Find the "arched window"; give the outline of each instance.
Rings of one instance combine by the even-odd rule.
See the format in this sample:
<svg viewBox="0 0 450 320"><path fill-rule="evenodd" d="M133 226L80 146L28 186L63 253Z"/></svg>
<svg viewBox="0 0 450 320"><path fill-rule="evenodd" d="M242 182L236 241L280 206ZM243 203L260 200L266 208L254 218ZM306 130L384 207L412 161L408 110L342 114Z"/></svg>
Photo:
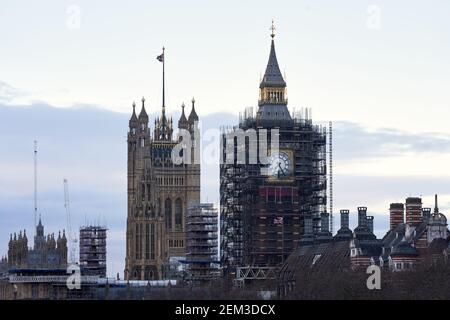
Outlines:
<svg viewBox="0 0 450 320"><path fill-rule="evenodd" d="M159 197L158 200L157 207L158 217L161 217L162 213L161 208L161 200Z"/></svg>
<svg viewBox="0 0 450 320"><path fill-rule="evenodd" d="M145 270L145 280L154 280L154 272L152 268L150 267L146 267Z"/></svg>
<svg viewBox="0 0 450 320"><path fill-rule="evenodd" d="M167 198L165 201L165 214L166 228L171 229L172 229L172 202L170 198Z"/></svg>
<svg viewBox="0 0 450 320"><path fill-rule="evenodd" d="M183 213L182 200L179 198L177 198L175 202L175 229L181 231L182 229L182 211Z"/></svg>

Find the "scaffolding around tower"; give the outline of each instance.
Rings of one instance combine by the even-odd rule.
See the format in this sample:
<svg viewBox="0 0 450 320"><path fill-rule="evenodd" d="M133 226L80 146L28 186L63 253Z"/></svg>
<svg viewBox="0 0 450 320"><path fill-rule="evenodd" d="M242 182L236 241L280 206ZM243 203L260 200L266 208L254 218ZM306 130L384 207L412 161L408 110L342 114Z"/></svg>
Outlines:
<svg viewBox="0 0 450 320"><path fill-rule="evenodd" d="M281 264L293 251L305 234L305 218L309 217L312 222L312 240L321 232L321 216L327 209L327 126L313 125L310 109L305 109L293 113L292 119L280 122L275 120L260 121L248 108L241 116L239 125L222 129L222 159L220 167L221 235L221 261L225 270L234 274L238 267L247 266L273 267ZM245 132L253 130L257 132L263 128L269 132L273 129L279 130L280 149L292 150L294 173L291 179L272 182L262 172L263 164L238 163L236 159L227 162L227 139L232 139L238 131ZM234 143L234 154L244 149L248 159L248 148L252 143L250 134L245 144Z"/></svg>

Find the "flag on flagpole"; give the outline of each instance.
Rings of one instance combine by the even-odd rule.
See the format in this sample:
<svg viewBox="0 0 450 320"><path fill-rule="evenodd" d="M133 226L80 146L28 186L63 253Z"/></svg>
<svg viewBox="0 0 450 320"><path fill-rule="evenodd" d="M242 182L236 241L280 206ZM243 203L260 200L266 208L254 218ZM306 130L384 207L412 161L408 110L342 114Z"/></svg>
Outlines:
<svg viewBox="0 0 450 320"><path fill-rule="evenodd" d="M157 55L157 60L161 62L164 62L164 53L162 54L158 56Z"/></svg>

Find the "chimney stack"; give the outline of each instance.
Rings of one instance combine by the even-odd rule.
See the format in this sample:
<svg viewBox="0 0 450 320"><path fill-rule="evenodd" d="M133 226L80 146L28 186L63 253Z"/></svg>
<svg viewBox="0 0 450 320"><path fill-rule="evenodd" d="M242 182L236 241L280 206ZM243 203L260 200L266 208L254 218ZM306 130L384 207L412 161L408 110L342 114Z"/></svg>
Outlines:
<svg viewBox="0 0 450 320"><path fill-rule="evenodd" d="M404 223L404 204L402 203L392 203L391 202L389 212L390 210L390 228L391 230L395 229L398 225Z"/></svg>
<svg viewBox="0 0 450 320"><path fill-rule="evenodd" d="M299 244L303 246L308 245L310 245L314 243L313 227L313 223L312 216L309 214L305 216L304 221L304 233L300 240Z"/></svg>
<svg viewBox="0 0 450 320"><path fill-rule="evenodd" d="M370 232L373 233L374 231L374 217L372 216L367 216L367 221L366 219L367 226Z"/></svg>
<svg viewBox="0 0 450 320"><path fill-rule="evenodd" d="M431 217L431 208L424 208L423 207L422 212L423 219L429 219L427 218Z"/></svg>
<svg viewBox="0 0 450 320"><path fill-rule="evenodd" d="M330 232L329 231L329 213L325 212L322 212L321 215L321 232L326 233Z"/></svg>
<svg viewBox="0 0 450 320"><path fill-rule="evenodd" d="M341 220L341 229L349 229L349 210L340 210Z"/></svg>
<svg viewBox="0 0 450 320"><path fill-rule="evenodd" d="M329 213L325 212L321 212L321 230L319 234L317 236L315 240L316 243L323 243L328 242L332 240L332 235L329 230Z"/></svg>
<svg viewBox="0 0 450 320"><path fill-rule="evenodd" d="M411 226L418 226L422 221L422 203L421 198L415 197L410 197L406 199L406 223L410 225Z"/></svg>
<svg viewBox="0 0 450 320"><path fill-rule="evenodd" d="M340 210L341 222L341 226L340 228L337 232L334 238L337 241L344 241L349 240L353 237L353 233L349 228L349 216L350 212L351 211L343 209L345 210Z"/></svg>
<svg viewBox="0 0 450 320"><path fill-rule="evenodd" d="M367 207L358 207L358 227L361 228L367 227Z"/></svg>

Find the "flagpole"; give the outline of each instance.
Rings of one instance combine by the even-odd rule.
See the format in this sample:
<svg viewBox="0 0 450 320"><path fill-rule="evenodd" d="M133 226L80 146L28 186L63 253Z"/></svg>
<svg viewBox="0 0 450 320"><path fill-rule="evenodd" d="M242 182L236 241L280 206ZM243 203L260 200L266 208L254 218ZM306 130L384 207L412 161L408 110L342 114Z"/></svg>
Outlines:
<svg viewBox="0 0 450 320"><path fill-rule="evenodd" d="M162 51L163 49L163 55L162 53L163 59L162 58L163 65L163 96L162 107L165 108L165 49L163 46Z"/></svg>

